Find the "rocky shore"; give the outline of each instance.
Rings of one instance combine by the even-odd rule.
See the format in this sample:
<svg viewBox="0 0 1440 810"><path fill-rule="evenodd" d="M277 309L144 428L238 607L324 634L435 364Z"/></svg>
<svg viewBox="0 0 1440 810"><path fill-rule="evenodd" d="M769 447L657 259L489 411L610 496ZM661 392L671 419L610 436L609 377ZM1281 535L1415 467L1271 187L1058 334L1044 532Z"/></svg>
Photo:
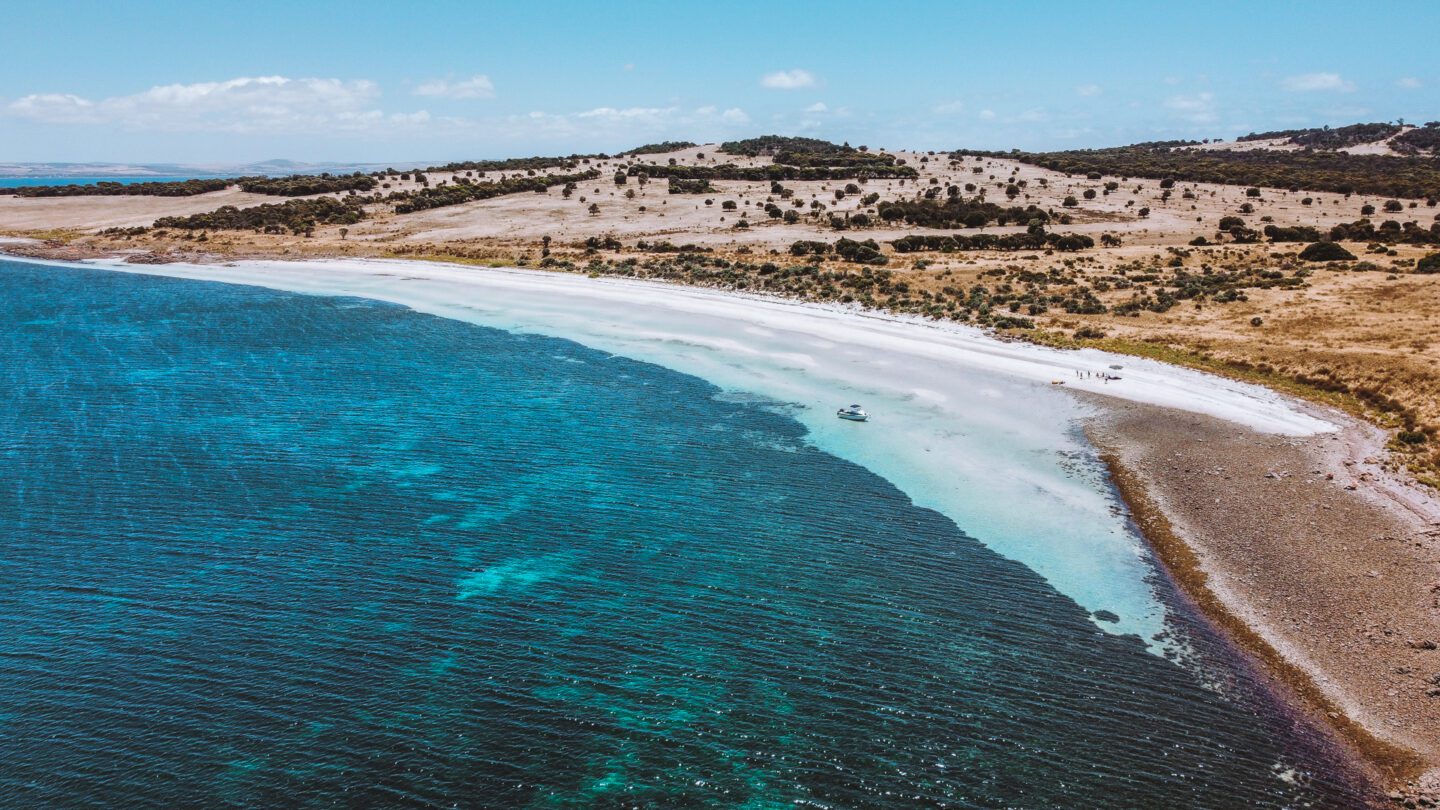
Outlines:
<svg viewBox="0 0 1440 810"><path fill-rule="evenodd" d="M1319 715L1362 757L1394 802L1406 806L1440 806L1440 501L1382 470L1383 432L1328 411L1324 416L1345 426L1340 432L1302 438L1264 435L1213 417L1107 399L1086 431L1105 456L1116 484L1163 564L1202 611L1256 658L1307 709Z"/></svg>

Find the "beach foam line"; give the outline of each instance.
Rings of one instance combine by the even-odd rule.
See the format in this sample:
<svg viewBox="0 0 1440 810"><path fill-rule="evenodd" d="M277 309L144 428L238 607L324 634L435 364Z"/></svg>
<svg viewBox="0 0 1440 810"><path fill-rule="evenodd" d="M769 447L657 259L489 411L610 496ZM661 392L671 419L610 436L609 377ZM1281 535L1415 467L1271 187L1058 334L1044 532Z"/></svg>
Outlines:
<svg viewBox="0 0 1440 810"><path fill-rule="evenodd" d="M1099 623L1108 631L1139 634L1147 642L1164 628L1164 610L1155 593L1149 550L1125 520L1100 461L1077 427L1094 407L1064 393L1076 389L1212 415L1262 431L1296 436L1336 429L1265 389L1155 362L1094 351L1064 351L1000 340L970 327L653 282L523 270L496 270L415 261L331 260L304 262L250 261L226 265L133 265L109 260L85 264L135 273L228 282L303 293L371 298L474 324L562 338L700 377L727 391L759 395L787 408L819 449L866 467L890 481L917 505L939 511L992 550L1030 567L1087 610L1115 613L1120 621ZM835 418L836 407L861 402L873 416L860 425ZM1075 376L1076 370L1120 375L1119 382Z"/></svg>

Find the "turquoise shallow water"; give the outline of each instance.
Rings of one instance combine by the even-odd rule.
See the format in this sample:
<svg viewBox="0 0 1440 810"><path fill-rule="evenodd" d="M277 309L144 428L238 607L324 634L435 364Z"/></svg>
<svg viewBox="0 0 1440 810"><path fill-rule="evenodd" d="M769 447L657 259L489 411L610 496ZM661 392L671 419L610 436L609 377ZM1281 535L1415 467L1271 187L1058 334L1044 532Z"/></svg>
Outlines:
<svg viewBox="0 0 1440 810"><path fill-rule="evenodd" d="M763 807L1344 806L1356 787L1319 737L1272 700L1250 672L1177 604L1173 631L1194 654L1183 667L1148 652L1139 639L1108 634L1028 568L1001 558L865 469L816 451L784 408L725 394L700 380L551 338L512 335L373 302L0 261L0 612L0 802L7 806L184 806Z"/></svg>

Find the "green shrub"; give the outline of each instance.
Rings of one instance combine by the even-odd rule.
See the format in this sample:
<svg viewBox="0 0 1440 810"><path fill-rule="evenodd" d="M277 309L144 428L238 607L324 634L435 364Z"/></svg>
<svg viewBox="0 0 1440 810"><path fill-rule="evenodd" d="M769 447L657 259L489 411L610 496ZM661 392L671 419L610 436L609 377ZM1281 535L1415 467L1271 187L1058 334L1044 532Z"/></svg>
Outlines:
<svg viewBox="0 0 1440 810"><path fill-rule="evenodd" d="M1310 244L1300 252L1299 258L1306 261L1324 262L1333 261L1344 261L1353 260L1357 257L1336 242L1321 241Z"/></svg>

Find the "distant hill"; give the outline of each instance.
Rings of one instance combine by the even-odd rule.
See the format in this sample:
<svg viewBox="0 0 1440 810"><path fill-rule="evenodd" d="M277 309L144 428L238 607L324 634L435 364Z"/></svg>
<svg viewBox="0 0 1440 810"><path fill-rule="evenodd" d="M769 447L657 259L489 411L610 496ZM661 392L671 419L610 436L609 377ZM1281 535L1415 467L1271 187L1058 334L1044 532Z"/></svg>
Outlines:
<svg viewBox="0 0 1440 810"><path fill-rule="evenodd" d="M1211 144L1209 148L1264 149L1304 149L1322 152L1347 152L1353 154L1401 155L1440 156L1440 122L1429 122L1420 127L1401 123L1378 122L1374 123L1359 123L1345 126L1282 130L1254 133L1239 137L1232 143Z"/></svg>
<svg viewBox="0 0 1440 810"><path fill-rule="evenodd" d="M304 174L370 172L391 168L405 170L430 165L423 161L383 164L337 163L307 163L284 159L272 159L260 162L239 164L137 164L96 162L92 163L0 163L0 177L35 177L58 178L77 177L94 178L117 177L133 178L140 177L220 177Z"/></svg>

